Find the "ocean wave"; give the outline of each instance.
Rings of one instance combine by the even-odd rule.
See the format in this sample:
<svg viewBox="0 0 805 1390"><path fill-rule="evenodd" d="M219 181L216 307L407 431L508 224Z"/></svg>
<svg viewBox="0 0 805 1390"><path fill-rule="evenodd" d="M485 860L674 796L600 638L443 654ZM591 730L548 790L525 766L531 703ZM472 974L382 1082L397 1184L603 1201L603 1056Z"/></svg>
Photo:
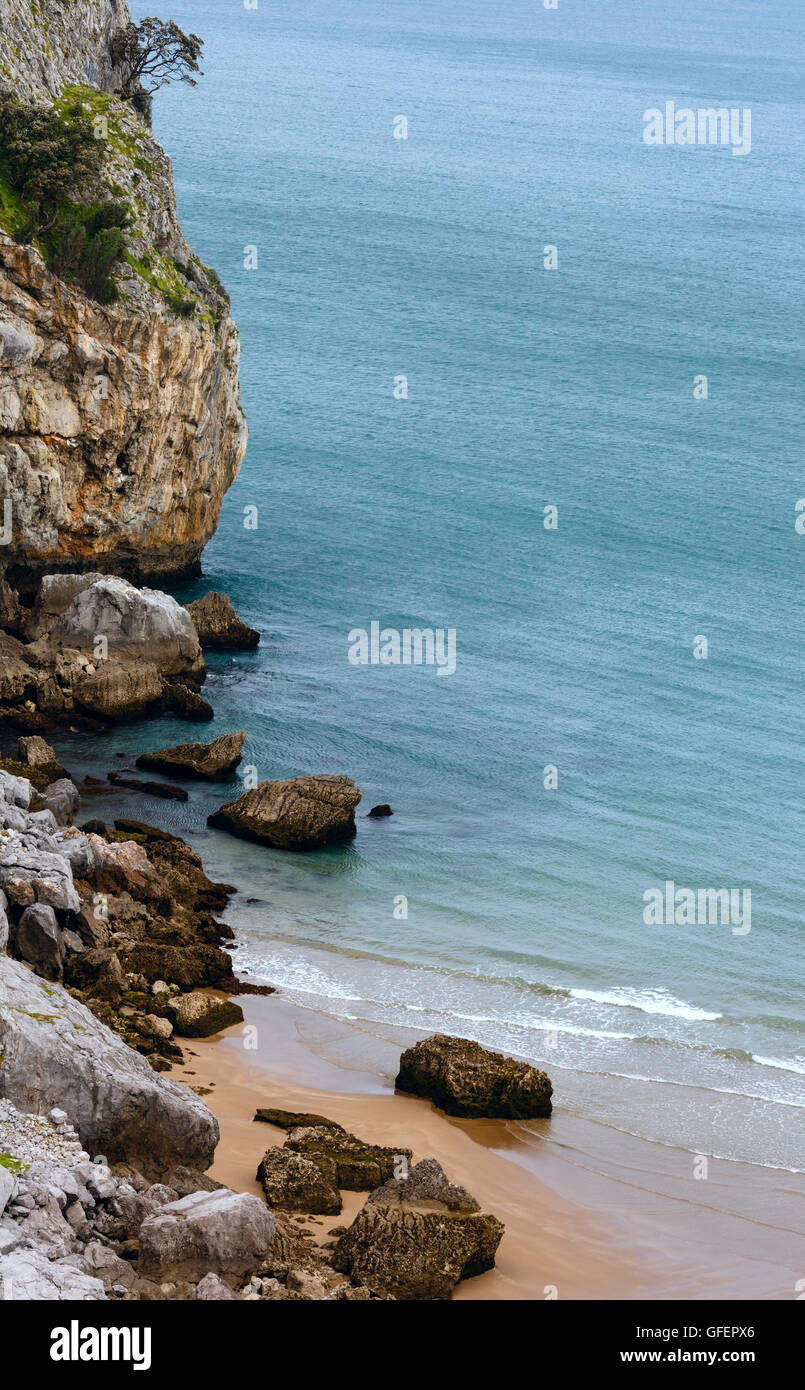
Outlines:
<svg viewBox="0 0 805 1390"><path fill-rule="evenodd" d="M758 1055L752 1054L752 1061L761 1065L802 1075L805 1075L805 1059L800 1058L790 1059L782 1059L771 1057L762 1057Z"/></svg>
<svg viewBox="0 0 805 1390"><path fill-rule="evenodd" d="M664 989L641 990L628 987L615 987L608 991L571 988L568 992L572 998L608 1005L632 1008L647 1013L681 1018L691 1021L713 1021L723 1018L720 1013L708 1011L676 998Z"/></svg>
<svg viewBox="0 0 805 1390"><path fill-rule="evenodd" d="M805 1103L793 1100L783 1096L769 1095L706 1083L698 1079L678 1080L667 1077L657 1077L639 1073L614 1071L610 1072L598 1072L584 1071L584 1075L597 1075L637 1081L663 1086L672 1086L709 1093L735 1096L741 1099L758 1101L770 1105L779 1105L797 1109L805 1109Z"/></svg>

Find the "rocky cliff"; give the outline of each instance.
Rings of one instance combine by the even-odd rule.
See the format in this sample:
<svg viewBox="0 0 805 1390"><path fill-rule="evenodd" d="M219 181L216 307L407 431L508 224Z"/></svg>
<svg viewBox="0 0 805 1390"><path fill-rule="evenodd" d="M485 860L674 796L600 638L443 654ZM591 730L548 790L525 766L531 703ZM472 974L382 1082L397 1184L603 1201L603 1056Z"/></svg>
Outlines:
<svg viewBox="0 0 805 1390"><path fill-rule="evenodd" d="M110 36L130 17L125 1L0 0L0 86L31 102L50 106L66 125L78 115L90 121L101 148L99 166L88 185L64 190L69 209L98 209L113 201L127 210L123 254L113 269L114 298L103 304L82 289L72 274L59 273L47 241L26 234L26 205L3 170L0 139L0 526L0 572L25 589L44 571L98 569L137 579L197 572L201 550L214 532L225 492L237 475L245 450L246 428L238 397L239 342L220 280L188 247L178 225L170 162L135 109L113 95L119 79L109 56Z"/></svg>

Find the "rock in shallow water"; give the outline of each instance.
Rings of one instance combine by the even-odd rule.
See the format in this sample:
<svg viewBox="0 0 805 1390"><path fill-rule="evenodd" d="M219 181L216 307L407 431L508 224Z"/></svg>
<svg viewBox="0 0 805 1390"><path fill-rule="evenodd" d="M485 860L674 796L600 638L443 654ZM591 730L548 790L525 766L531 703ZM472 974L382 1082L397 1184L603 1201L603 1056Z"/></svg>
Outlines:
<svg viewBox="0 0 805 1390"><path fill-rule="evenodd" d="M246 736L245 732L240 731L221 736L208 744L198 742L183 744L155 752L140 755L136 761L139 768L171 773L178 773L205 780L224 780L230 776L241 761L242 751Z"/></svg>
<svg viewBox="0 0 805 1390"><path fill-rule="evenodd" d="M446 1113L465 1118L483 1117L521 1119L549 1116L552 1109L552 1084L545 1073L529 1065L484 1048L474 1041L437 1034L419 1042L402 1054L395 1084L398 1090L429 1098Z"/></svg>
<svg viewBox="0 0 805 1390"><path fill-rule="evenodd" d="M186 606L195 626L202 647L208 649L230 650L237 649L254 649L260 642L260 633L243 623L238 617L228 596L222 593L210 592L205 597Z"/></svg>
<svg viewBox="0 0 805 1390"><path fill-rule="evenodd" d="M355 810L361 798L362 792L348 776L313 775L298 778L263 782L235 801L226 805L208 817L208 824L228 831L241 838L288 850L302 851L350 839L356 834Z"/></svg>

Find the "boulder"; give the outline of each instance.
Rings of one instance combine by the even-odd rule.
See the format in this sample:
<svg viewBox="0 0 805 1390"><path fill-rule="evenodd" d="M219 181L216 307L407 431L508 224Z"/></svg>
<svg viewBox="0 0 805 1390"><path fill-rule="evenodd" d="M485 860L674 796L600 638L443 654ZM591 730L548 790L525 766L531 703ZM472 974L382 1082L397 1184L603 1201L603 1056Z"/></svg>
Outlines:
<svg viewBox="0 0 805 1390"><path fill-rule="evenodd" d="M81 1257L81 1262L86 1272L100 1281L107 1292L116 1286L130 1289L135 1282L136 1274L131 1265L114 1253L115 1252L96 1238L88 1242Z"/></svg>
<svg viewBox="0 0 805 1390"><path fill-rule="evenodd" d="M242 1278L262 1263L272 1246L275 1233L275 1217L256 1197L223 1188L212 1192L196 1192L162 1208L144 1221L140 1229L140 1275L159 1282L180 1279L196 1282L211 1273L230 1280Z"/></svg>
<svg viewBox="0 0 805 1390"><path fill-rule="evenodd" d="M18 639L0 631L0 706L5 705L21 706L36 699L41 682L38 674L29 662L27 649Z"/></svg>
<svg viewBox="0 0 805 1390"><path fill-rule="evenodd" d="M385 818L393 815L393 810L389 804L384 803L374 806L367 814L367 818Z"/></svg>
<svg viewBox="0 0 805 1390"><path fill-rule="evenodd" d="M100 891L113 894L129 893L137 900L153 900L163 895L163 889L156 872L143 847L134 841L110 842L98 835L90 834L86 837L94 857L93 886Z"/></svg>
<svg viewBox="0 0 805 1390"><path fill-rule="evenodd" d="M69 606L55 619L48 635L48 642L54 646L95 652L99 638L106 638L107 654L118 662L152 662L162 675L204 675L204 664L197 635L189 614L170 596L160 591L139 588L118 576L104 576L76 594Z"/></svg>
<svg viewBox="0 0 805 1390"><path fill-rule="evenodd" d="M355 810L363 794L353 781L345 776L314 775L285 780L265 781L208 817L208 824L224 829L241 838L288 850L303 851L346 840L356 835Z"/></svg>
<svg viewBox="0 0 805 1390"><path fill-rule="evenodd" d="M110 660L99 665L98 669L76 681L72 688L73 697L77 707L89 714L111 719L134 718L161 704L164 684L161 674L153 662L143 660L126 664Z"/></svg>
<svg viewBox="0 0 805 1390"><path fill-rule="evenodd" d="M0 801L4 800L7 804L15 806L23 810L27 810L30 804L33 793L33 788L30 780L22 776L8 773L0 769Z"/></svg>
<svg viewBox="0 0 805 1390"><path fill-rule="evenodd" d="M69 778L62 778L46 786L44 791L35 795L31 807L31 811L51 811L57 826L66 826L72 822L80 806L80 794L77 788Z"/></svg>
<svg viewBox="0 0 805 1390"><path fill-rule="evenodd" d="M529 1065L485 1048L471 1040L436 1034L417 1043L402 1054L395 1084L398 1090L429 1098L448 1114L465 1118L489 1117L511 1119L524 1119L549 1116L552 1109L552 1084L545 1073Z"/></svg>
<svg viewBox="0 0 805 1390"><path fill-rule="evenodd" d="M218 1123L202 1100L187 1087L156 1074L145 1060L59 985L47 986L19 961L0 955L0 1097L7 1098L22 1111L38 1114L51 1109L55 1097L70 1116L88 1153L104 1155L111 1162L130 1162L146 1175L156 1179L175 1164L190 1165L202 1170L211 1164L218 1139Z"/></svg>
<svg viewBox="0 0 805 1390"><path fill-rule="evenodd" d="M29 624L29 635L32 641L49 631L56 617L65 612L81 592L105 578L100 572L90 572L83 574L66 573L43 575L32 612Z"/></svg>
<svg viewBox="0 0 805 1390"><path fill-rule="evenodd" d="M192 619L202 647L208 649L253 649L259 645L260 633L243 623L238 617L227 595L211 591L205 597L186 606Z"/></svg>
<svg viewBox="0 0 805 1390"><path fill-rule="evenodd" d="M245 731L220 736L208 744L202 743L183 744L156 752L143 754L137 758L137 767L167 773L181 773L189 777L207 780L225 780L232 776L242 757L242 751L246 736Z"/></svg>
<svg viewBox="0 0 805 1390"><path fill-rule="evenodd" d="M368 1144L340 1127L331 1125L304 1127L291 1130L286 1145L288 1149L301 1154L317 1166L331 1186L350 1191L370 1191L388 1179L402 1166L407 1167L412 1155L410 1149L399 1149Z"/></svg>
<svg viewBox="0 0 805 1390"><path fill-rule="evenodd" d="M166 680L163 685L162 700L162 711L174 713L177 717L193 722L211 722L214 718L214 709L193 687L174 680Z"/></svg>
<svg viewBox="0 0 805 1390"><path fill-rule="evenodd" d="M53 837L61 852L69 861L74 878L85 880L91 879L95 870L96 858L86 835L71 826L57 830Z"/></svg>
<svg viewBox="0 0 805 1390"><path fill-rule="evenodd" d="M340 1214L342 1207L340 1192L325 1176L316 1164L304 1156L285 1147L276 1146L268 1149L258 1167L257 1178L262 1185L268 1206L278 1210L319 1214Z"/></svg>
<svg viewBox="0 0 805 1390"><path fill-rule="evenodd" d="M171 999L168 1004L176 1034L182 1037L207 1037L244 1020L243 1010L231 1000L197 991Z"/></svg>
<svg viewBox="0 0 805 1390"><path fill-rule="evenodd" d="M56 852L55 842L44 833L39 842L49 848L27 847L34 837L28 834L24 843L20 836L0 838L0 885L9 900L20 906L27 906L34 902L46 903L58 911L79 912L81 904L74 886L71 865L66 856Z"/></svg>
<svg viewBox="0 0 805 1390"><path fill-rule="evenodd" d="M38 902L25 909L15 929L14 943L17 955L36 969L38 973L51 980L61 979L66 947L53 908Z"/></svg>
<svg viewBox="0 0 805 1390"><path fill-rule="evenodd" d="M83 990L87 996L112 1003L118 1003L127 985L118 954L107 947L91 947L70 957L65 966L65 982L69 987Z"/></svg>
<svg viewBox="0 0 805 1390"><path fill-rule="evenodd" d="M67 775L57 760L54 749L40 736L33 735L22 737L18 740L17 758L21 765L49 773L53 782Z"/></svg>
<svg viewBox="0 0 805 1390"><path fill-rule="evenodd" d="M504 1232L503 1224L494 1216L482 1213L477 1202L466 1190L449 1182L436 1159L425 1159L412 1168L407 1178L390 1180L370 1195L354 1222L339 1239L331 1257L334 1268L349 1275L374 1292L400 1300L447 1300L458 1282L493 1268L498 1245Z"/></svg>

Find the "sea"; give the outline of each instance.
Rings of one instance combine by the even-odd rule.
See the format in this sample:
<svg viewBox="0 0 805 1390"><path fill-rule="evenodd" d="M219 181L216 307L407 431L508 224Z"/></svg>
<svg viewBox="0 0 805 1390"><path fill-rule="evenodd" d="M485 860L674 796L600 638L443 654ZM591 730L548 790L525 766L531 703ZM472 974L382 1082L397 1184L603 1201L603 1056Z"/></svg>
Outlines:
<svg viewBox="0 0 805 1390"><path fill-rule="evenodd" d="M193 786L184 806L131 794L85 802L86 814L136 815L185 833L213 875L239 886L230 911L238 966L298 1003L380 1036L464 1035L548 1069L558 1113L595 1120L617 1135L780 1171L805 1171L805 946L805 533L805 391L805 9L786 0L575 0L336 0L172 0L170 17L205 40L203 79L155 95L154 130L172 157L183 232L228 288L242 340L242 397L251 432L247 456L196 580L173 590L182 603L219 589L263 636L257 652L211 655L206 692L217 714L209 727L154 720L59 745L82 773L124 768L143 749L245 729L243 778L347 773L363 791L352 842L306 855L270 850L206 829L207 813L241 793L244 783ZM647 144L645 112L668 104L751 112L751 150L721 143ZM455 631L455 672L429 664L355 664L349 646L376 621L381 628ZM647 898L672 888L734 892L742 917L647 920ZM376 803L390 803L391 818L366 818Z"/></svg>

